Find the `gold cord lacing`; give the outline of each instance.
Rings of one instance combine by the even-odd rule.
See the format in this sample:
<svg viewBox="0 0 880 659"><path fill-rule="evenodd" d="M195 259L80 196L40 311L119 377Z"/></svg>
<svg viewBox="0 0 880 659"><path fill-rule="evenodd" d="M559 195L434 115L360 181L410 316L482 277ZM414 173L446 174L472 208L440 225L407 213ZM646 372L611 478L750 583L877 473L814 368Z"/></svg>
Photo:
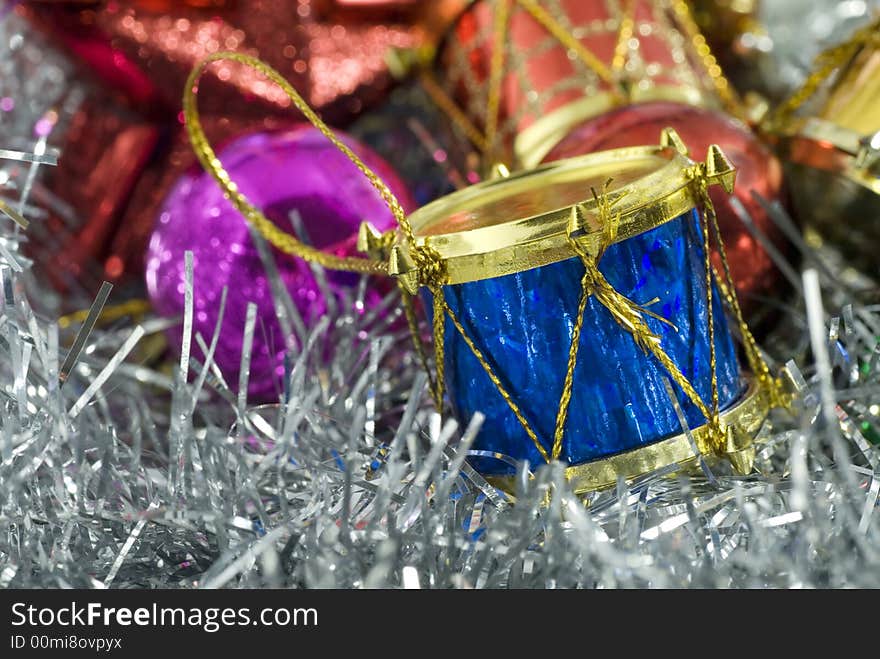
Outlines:
<svg viewBox="0 0 880 659"><path fill-rule="evenodd" d="M580 243L576 239L571 241L585 268L588 277L591 294L608 310L620 327L632 335L634 341L646 353L650 352L660 363L674 381L711 424L717 413L705 404L694 387L668 355L662 347L660 337L655 334L645 322L643 315L647 315L663 322L669 323L666 319L652 312L622 295L614 289L597 267L605 250L613 242L619 223L619 216L613 216L606 194L607 185L601 196L597 197L597 208L602 225L606 230L597 252L591 253ZM712 387L716 386L715 363L711 366Z"/></svg>
<svg viewBox="0 0 880 659"><path fill-rule="evenodd" d="M722 296L734 317L741 334L744 350L750 369L757 379L766 395L768 395L773 406L786 406L784 389L781 379L774 377L761 353L756 340L744 318L735 290L734 283L714 206L709 195L707 181L702 168L693 178L697 192L699 204L703 211L704 225L711 230L717 251L722 264L722 277L713 269L713 274Z"/></svg>
<svg viewBox="0 0 880 659"><path fill-rule="evenodd" d="M579 40L572 35L544 8L535 0L515 0L526 11L566 48L574 52L578 59L601 79L611 87L611 92L617 100L623 102L626 98L626 93L623 89L611 70Z"/></svg>
<svg viewBox="0 0 880 659"><path fill-rule="evenodd" d="M619 77L625 66L628 56L629 46L628 42L632 38L634 27L635 0L625 0L624 8L621 17L612 61L611 70L616 79Z"/></svg>
<svg viewBox="0 0 880 659"><path fill-rule="evenodd" d="M497 156L497 126L499 118L501 93L505 59L505 43L507 36L511 0L496 0L496 9L493 22L493 42L490 65L489 88L487 104L486 140L490 161L494 161Z"/></svg>
<svg viewBox="0 0 880 659"><path fill-rule="evenodd" d="M709 436L719 443L723 437L720 421L719 399L716 374L717 366L717 360L715 338L713 272L711 261L710 229L708 220L704 218L700 223L703 237L703 247L705 259L705 283L707 294L708 334L710 350L711 392L711 416L709 420L712 429ZM708 199L708 204L712 203L707 194L704 198L701 192L699 196L704 205L704 214L706 213L705 200ZM701 191L705 178L697 176L696 184ZM721 447L716 445L716 449Z"/></svg>

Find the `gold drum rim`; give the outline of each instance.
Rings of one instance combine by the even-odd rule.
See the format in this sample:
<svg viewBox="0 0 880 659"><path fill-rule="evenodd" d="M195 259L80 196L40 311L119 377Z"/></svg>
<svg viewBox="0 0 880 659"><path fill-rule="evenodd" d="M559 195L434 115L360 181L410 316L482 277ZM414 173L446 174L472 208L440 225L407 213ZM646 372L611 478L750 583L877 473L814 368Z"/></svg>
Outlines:
<svg viewBox="0 0 880 659"><path fill-rule="evenodd" d="M565 471L566 478L576 495L614 486L620 477L628 480L642 476L674 464L685 466L701 456L708 457L719 456L708 444L708 424L690 430L693 441L684 432L635 449L568 467ZM723 426L729 426L745 436L751 437L757 432L769 414L771 402L765 388L753 376L748 376L748 386L744 394L720 415ZM513 492L513 477L492 477L488 480L494 485L508 492ZM747 450L754 450L750 438Z"/></svg>
<svg viewBox="0 0 880 659"><path fill-rule="evenodd" d="M599 189L608 178L613 182L604 194L618 223L616 243L648 231L676 218L696 207L698 202L692 185L694 164L674 140L658 146L621 148L558 161L473 185L436 200L408 216L417 246L431 248L445 265L445 283L453 284L499 277L562 261L577 256L569 240L572 211L579 213L583 233L580 242L601 241L604 232L596 199L591 195L590 184ZM508 201L521 210L509 218L485 217L495 205L496 212ZM547 191L556 189L558 200L547 200ZM614 177L624 178L625 184L614 188ZM571 191L582 183L582 190ZM457 220L459 227L448 227Z"/></svg>

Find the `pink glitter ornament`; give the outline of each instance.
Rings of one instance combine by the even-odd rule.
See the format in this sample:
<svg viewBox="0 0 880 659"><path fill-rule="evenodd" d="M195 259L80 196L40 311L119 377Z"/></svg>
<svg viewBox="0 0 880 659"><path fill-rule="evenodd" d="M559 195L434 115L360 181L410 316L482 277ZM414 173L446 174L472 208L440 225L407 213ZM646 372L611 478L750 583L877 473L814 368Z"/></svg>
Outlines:
<svg viewBox="0 0 880 659"><path fill-rule="evenodd" d="M238 381L247 306L252 301L257 309L248 392L256 400L270 400L283 391L284 357L287 341L277 318L271 284L245 219L232 206L209 174L197 169L185 175L174 185L162 206L147 251L146 279L149 295L158 314L181 318L184 311L185 251L193 251L193 336L198 331L208 343L216 325L223 286L228 286L227 304L214 360L233 389ZM311 245L340 256L355 254L359 224L366 219L381 231L394 226L393 216L373 186L353 164L314 127L303 125L284 132L251 134L237 139L219 153L220 160L243 194L284 230L290 232L297 213ZM307 263L271 248L280 278L307 327L325 312L326 301ZM415 208L408 191L390 166L371 150L346 135L336 134L385 182L408 212ZM358 280L357 275L327 271L328 284L334 297ZM379 292L368 290L364 312L379 300ZM172 330L172 341L179 350L182 334L182 325Z"/></svg>

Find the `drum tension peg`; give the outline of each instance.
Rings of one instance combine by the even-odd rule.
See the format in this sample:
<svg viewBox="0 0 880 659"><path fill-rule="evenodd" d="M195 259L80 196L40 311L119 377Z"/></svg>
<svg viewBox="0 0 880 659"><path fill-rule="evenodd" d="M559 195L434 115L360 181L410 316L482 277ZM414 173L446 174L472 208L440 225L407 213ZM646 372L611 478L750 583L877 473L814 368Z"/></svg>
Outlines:
<svg viewBox="0 0 880 659"><path fill-rule="evenodd" d="M724 454L736 471L741 475L747 475L752 472L756 451L751 435L743 430L732 425L726 427L726 444Z"/></svg>
<svg viewBox="0 0 880 659"><path fill-rule="evenodd" d="M732 194L736 176L736 169L717 144L711 144L709 149L704 167L706 180L710 184L719 183L728 194Z"/></svg>
<svg viewBox="0 0 880 659"><path fill-rule="evenodd" d="M363 221L359 228L356 247L359 252L366 254L372 258L384 261L387 257L386 249L387 245L386 241L382 234L368 221Z"/></svg>
<svg viewBox="0 0 880 659"><path fill-rule="evenodd" d="M582 209L580 213L578 205L575 205L571 207L569 219L567 227L568 238L575 239L583 238L588 233L588 229L584 227L585 223L582 217Z"/></svg>
<svg viewBox="0 0 880 659"><path fill-rule="evenodd" d="M357 241L357 249L371 258L380 261L388 263L388 273L400 281L406 291L413 295L418 292L419 284L419 268L408 247L400 244L392 244L395 232L381 233L370 223L365 221L360 224Z"/></svg>
<svg viewBox="0 0 880 659"><path fill-rule="evenodd" d="M674 128L670 127L666 127L661 131L660 144L661 148L673 147L677 152L685 156L689 156L689 152L688 148Z"/></svg>
<svg viewBox="0 0 880 659"><path fill-rule="evenodd" d="M389 264L389 274L397 279L406 291L412 295L417 294L420 284L419 273L419 269L409 249L406 245L395 244L391 249L388 262Z"/></svg>

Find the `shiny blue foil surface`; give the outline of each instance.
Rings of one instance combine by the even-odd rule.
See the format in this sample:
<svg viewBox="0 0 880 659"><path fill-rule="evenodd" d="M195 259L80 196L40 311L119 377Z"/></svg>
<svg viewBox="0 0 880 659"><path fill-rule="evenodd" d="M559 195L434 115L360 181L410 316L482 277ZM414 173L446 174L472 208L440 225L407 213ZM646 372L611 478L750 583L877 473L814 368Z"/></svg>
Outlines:
<svg viewBox="0 0 880 659"><path fill-rule="evenodd" d="M493 279L446 286L444 291L447 302L523 412L549 454L550 450L584 272L580 259L573 259ZM669 375L653 355L644 353L601 304L591 297L586 308L561 459L574 465L646 445L682 431L663 381ZM704 254L699 216L693 210L648 232L609 247L598 265L614 289L639 305L660 298L649 309L672 322L677 330L649 316L645 321L661 339L661 345L708 404L711 378ZM473 448L496 452L537 465L544 459L451 322L447 321L445 333L447 391L457 417L466 424L477 410L487 417ZM743 389L734 346L716 289L714 299L718 386L722 409L736 401ZM689 425L694 429L707 422L696 406L674 385ZM510 473L510 467L494 459L477 458L474 465L486 474Z"/></svg>

